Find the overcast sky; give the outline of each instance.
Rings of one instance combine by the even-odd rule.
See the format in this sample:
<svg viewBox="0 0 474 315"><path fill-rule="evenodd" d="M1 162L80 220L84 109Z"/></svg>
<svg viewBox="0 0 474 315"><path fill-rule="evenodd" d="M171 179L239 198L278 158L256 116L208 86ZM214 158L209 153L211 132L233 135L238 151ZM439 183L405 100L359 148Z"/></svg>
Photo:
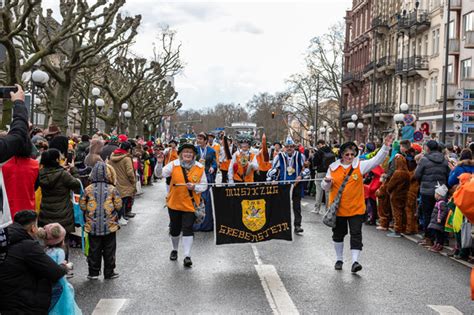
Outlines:
<svg viewBox="0 0 474 315"><path fill-rule="evenodd" d="M325 32L329 26L343 19L346 9L350 8L352 0L275 1L195 1L127 0L126 9L130 14L143 14L143 21L135 49L141 53L151 50L151 43L158 25L166 24L177 31L178 40L182 42L182 57L186 65L183 73L175 78L176 87L185 109L211 107L220 102L231 102L245 104L254 94L267 91L271 93L285 89L285 79L291 74L302 70L303 64L303 56L311 38Z"/></svg>
<svg viewBox="0 0 474 315"><path fill-rule="evenodd" d="M175 85L185 109L211 107L221 102L245 104L255 94L262 92L274 93L285 89L285 78L303 69L303 56L311 38L324 33L330 25L342 20L345 15L345 10L350 8L352 0L304 0L300 1L236 0L203 1L189 0L174 1L154 0L128 0L123 10L130 15L142 14L142 22L134 51L144 57L152 57L152 45L160 25L167 25L177 31L177 38L182 44L182 58L186 66L182 74L175 78ZM45 7L57 7L58 0L44 0Z"/></svg>

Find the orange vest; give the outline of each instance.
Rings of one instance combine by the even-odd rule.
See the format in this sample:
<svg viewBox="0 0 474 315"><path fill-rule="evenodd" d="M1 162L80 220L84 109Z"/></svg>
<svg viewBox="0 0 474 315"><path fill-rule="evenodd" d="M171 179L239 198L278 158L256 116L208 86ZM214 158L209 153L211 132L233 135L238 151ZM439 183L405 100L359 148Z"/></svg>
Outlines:
<svg viewBox="0 0 474 315"><path fill-rule="evenodd" d="M234 172L234 181L241 182L254 182L254 170L252 169L249 174L245 176L246 170L242 165L240 159L240 154L236 154L236 163L238 166L237 172ZM248 165L251 163L255 156L252 152L249 155ZM242 176L244 176L243 180L242 181Z"/></svg>
<svg viewBox="0 0 474 315"><path fill-rule="evenodd" d="M165 165L177 159L178 159L178 153L176 149L170 149L167 153L164 165Z"/></svg>
<svg viewBox="0 0 474 315"><path fill-rule="evenodd" d="M353 172L348 180L342 195L337 213L337 216L346 217L365 214L365 204L364 193L363 178L359 166L353 170ZM350 170L350 167L346 169L340 165L336 170L330 172L333 180L332 186L329 195L330 204L333 202L344 179Z"/></svg>
<svg viewBox="0 0 474 315"><path fill-rule="evenodd" d="M272 164L269 160L269 162L265 162L263 156L263 154L259 153L257 156L257 161L259 165L259 170L264 172L270 170L272 166Z"/></svg>
<svg viewBox="0 0 474 315"><path fill-rule="evenodd" d="M173 166L173 169L171 175L170 189L167 198L167 207L171 209L180 211L189 212L194 212L195 210L190 196L188 190L186 186L175 186L175 184L185 184L186 182L184 178L183 172L180 166ZM190 183L199 184L201 181L202 176L204 172L204 167L200 167L195 165L188 171L187 176ZM193 192L194 199L198 205L200 202L200 195L194 191Z"/></svg>
<svg viewBox="0 0 474 315"><path fill-rule="evenodd" d="M219 165L219 161L220 149L220 145L218 143L214 143L212 146L212 147L215 151L216 157L216 161L217 165Z"/></svg>
<svg viewBox="0 0 474 315"><path fill-rule="evenodd" d="M225 161L221 162L219 166L221 171L227 171L229 170L230 162L230 161L226 159L227 160L223 160Z"/></svg>

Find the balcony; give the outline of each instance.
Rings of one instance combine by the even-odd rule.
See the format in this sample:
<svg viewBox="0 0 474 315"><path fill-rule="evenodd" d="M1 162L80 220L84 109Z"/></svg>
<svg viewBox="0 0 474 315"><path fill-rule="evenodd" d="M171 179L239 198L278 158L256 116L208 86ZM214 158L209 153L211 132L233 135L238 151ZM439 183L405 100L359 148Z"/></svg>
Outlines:
<svg viewBox="0 0 474 315"><path fill-rule="evenodd" d="M449 39L449 54L452 55L458 55L460 51L460 40L456 38L451 38L453 39Z"/></svg>
<svg viewBox="0 0 474 315"><path fill-rule="evenodd" d="M448 100L452 100L455 99L456 92L458 89L458 88L457 84L449 83L447 85L447 98ZM444 98L444 84L442 85L441 96L441 100L445 99Z"/></svg>
<svg viewBox="0 0 474 315"><path fill-rule="evenodd" d="M392 116L395 112L395 103L376 103L374 107L374 116L377 117L388 116ZM366 105L363 109L363 118L370 118L372 115L372 104L368 104L370 105Z"/></svg>
<svg viewBox="0 0 474 315"><path fill-rule="evenodd" d="M408 32L413 35L423 32L429 29L430 25L430 20L429 13L425 11L420 10L416 10L411 12L404 16L399 17L398 22L398 32Z"/></svg>
<svg viewBox="0 0 474 315"><path fill-rule="evenodd" d="M451 0L451 10L454 11L458 11L462 10L462 0Z"/></svg>
<svg viewBox="0 0 474 315"><path fill-rule="evenodd" d="M474 31L466 31L465 34L465 42L464 47L467 48L474 48Z"/></svg>
<svg viewBox="0 0 474 315"><path fill-rule="evenodd" d="M389 28L389 26L387 16L376 16L372 21L372 27L378 32L383 34L388 32Z"/></svg>
<svg viewBox="0 0 474 315"><path fill-rule="evenodd" d="M364 77L368 77L373 74L375 67L375 63L376 62L372 61L364 67Z"/></svg>
<svg viewBox="0 0 474 315"><path fill-rule="evenodd" d="M362 84L362 80L363 80L362 76L362 72L345 72L343 76L343 85L347 86L350 89L355 89L359 88Z"/></svg>
<svg viewBox="0 0 474 315"><path fill-rule="evenodd" d="M418 75L426 78L429 67L428 56L410 56L412 57L397 60L395 72L398 74L404 74L408 76L414 76Z"/></svg>
<svg viewBox="0 0 474 315"><path fill-rule="evenodd" d="M395 60L394 56L384 56L380 58L377 63L376 66L379 71L389 70L393 70L395 67Z"/></svg>

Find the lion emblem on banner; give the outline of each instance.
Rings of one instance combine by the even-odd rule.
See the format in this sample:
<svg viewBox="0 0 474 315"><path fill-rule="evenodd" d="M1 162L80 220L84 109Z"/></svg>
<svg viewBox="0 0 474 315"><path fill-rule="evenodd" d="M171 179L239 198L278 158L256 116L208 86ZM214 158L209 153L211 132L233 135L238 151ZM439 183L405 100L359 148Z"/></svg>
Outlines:
<svg viewBox="0 0 474 315"><path fill-rule="evenodd" d="M256 200L244 200L241 202L242 208L242 222L250 231L254 232L259 230L265 225L266 221L266 216L265 209L266 201L263 199Z"/></svg>

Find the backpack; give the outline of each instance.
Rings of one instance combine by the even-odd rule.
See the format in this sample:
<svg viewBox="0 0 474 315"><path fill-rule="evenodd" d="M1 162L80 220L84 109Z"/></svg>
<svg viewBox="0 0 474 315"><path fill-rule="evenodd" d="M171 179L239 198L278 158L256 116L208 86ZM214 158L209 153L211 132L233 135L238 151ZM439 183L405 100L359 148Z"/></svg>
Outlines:
<svg viewBox="0 0 474 315"><path fill-rule="evenodd" d="M464 215L470 222L474 222L474 198L472 198L474 191L474 175L466 173L459 176L460 184L457 189L453 195L454 199L454 202Z"/></svg>
<svg viewBox="0 0 474 315"><path fill-rule="evenodd" d="M322 152L322 160L321 167L323 171L327 171L329 167L332 163L336 161L336 157L334 153L332 152Z"/></svg>

